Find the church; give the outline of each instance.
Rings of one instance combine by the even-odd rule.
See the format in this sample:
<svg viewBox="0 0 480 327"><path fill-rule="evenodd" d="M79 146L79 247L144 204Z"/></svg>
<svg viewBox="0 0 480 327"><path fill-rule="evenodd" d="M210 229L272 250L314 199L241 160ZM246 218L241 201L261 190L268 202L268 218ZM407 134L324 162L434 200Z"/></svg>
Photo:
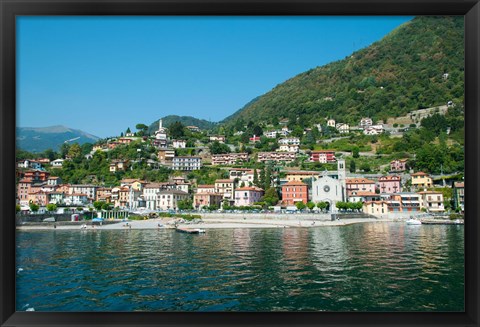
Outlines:
<svg viewBox="0 0 480 327"><path fill-rule="evenodd" d="M312 202L316 203L321 202L328 202L330 205L330 212L337 212L336 203L340 201L346 201L346 168L344 159L337 159L337 178L330 176L327 171L326 171L319 176L313 178L312 185Z"/></svg>

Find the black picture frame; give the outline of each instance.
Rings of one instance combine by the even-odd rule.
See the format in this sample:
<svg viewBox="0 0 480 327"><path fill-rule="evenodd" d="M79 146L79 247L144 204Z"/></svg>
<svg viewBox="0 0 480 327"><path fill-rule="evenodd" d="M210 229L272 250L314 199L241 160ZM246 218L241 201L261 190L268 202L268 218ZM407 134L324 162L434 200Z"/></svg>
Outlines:
<svg viewBox="0 0 480 327"><path fill-rule="evenodd" d="M479 61L480 43L480 6L477 0L334 0L196 0L76 0L72 1L56 0L0 0L0 60L1 64L0 121L0 183L1 187L0 206L1 211L0 222L0 326L214 326L223 325L246 326L345 326L367 325L374 326L479 326L479 220L478 204L480 200L478 171L480 166L479 157L480 134L478 130L480 123L479 117L480 83ZM20 15L181 15L465 15L465 114L466 134L465 153L466 198L467 206L465 224L465 313L457 313L310 313L287 312L281 313L111 313L106 312L84 313L15 312L15 225L13 204L15 200L15 53L15 16Z"/></svg>

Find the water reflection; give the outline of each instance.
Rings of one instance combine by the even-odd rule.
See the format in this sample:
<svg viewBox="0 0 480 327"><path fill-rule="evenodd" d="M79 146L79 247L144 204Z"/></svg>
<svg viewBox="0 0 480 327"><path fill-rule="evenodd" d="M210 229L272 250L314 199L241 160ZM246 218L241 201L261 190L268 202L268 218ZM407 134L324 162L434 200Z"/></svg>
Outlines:
<svg viewBox="0 0 480 327"><path fill-rule="evenodd" d="M451 226L408 226L397 223L372 223L347 226L309 229L301 228L269 229L230 229L208 230L206 235L188 235L168 230L76 231L33 231L17 232L17 310L24 310L33 307L38 311L312 311L463 311L464 266L463 253L463 227Z"/></svg>

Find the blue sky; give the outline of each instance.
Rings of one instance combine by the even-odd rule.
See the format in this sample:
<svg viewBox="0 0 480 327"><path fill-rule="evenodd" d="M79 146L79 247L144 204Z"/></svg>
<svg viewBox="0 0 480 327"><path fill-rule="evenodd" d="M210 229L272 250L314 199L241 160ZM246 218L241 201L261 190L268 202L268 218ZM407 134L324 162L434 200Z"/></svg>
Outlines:
<svg viewBox="0 0 480 327"><path fill-rule="evenodd" d="M412 17L166 17L17 17L17 127L40 127L60 125L82 130L100 137L119 135L129 127L134 130L137 123L149 124L169 114L192 116L212 121L219 121L238 110L254 98L265 93L286 80L309 69L342 59L354 52L375 42Z"/></svg>

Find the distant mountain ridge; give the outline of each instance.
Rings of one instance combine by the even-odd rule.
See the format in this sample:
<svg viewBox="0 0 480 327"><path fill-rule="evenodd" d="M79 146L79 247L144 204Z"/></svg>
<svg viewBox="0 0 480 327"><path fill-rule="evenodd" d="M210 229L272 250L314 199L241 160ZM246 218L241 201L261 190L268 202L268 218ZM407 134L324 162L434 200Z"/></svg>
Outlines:
<svg viewBox="0 0 480 327"><path fill-rule="evenodd" d="M58 151L61 145L66 142L77 143L81 144L88 143L94 143L101 138L85 132L60 125L54 125L56 126L44 127L16 127L16 145L19 149L31 152L42 152L48 149Z"/></svg>

